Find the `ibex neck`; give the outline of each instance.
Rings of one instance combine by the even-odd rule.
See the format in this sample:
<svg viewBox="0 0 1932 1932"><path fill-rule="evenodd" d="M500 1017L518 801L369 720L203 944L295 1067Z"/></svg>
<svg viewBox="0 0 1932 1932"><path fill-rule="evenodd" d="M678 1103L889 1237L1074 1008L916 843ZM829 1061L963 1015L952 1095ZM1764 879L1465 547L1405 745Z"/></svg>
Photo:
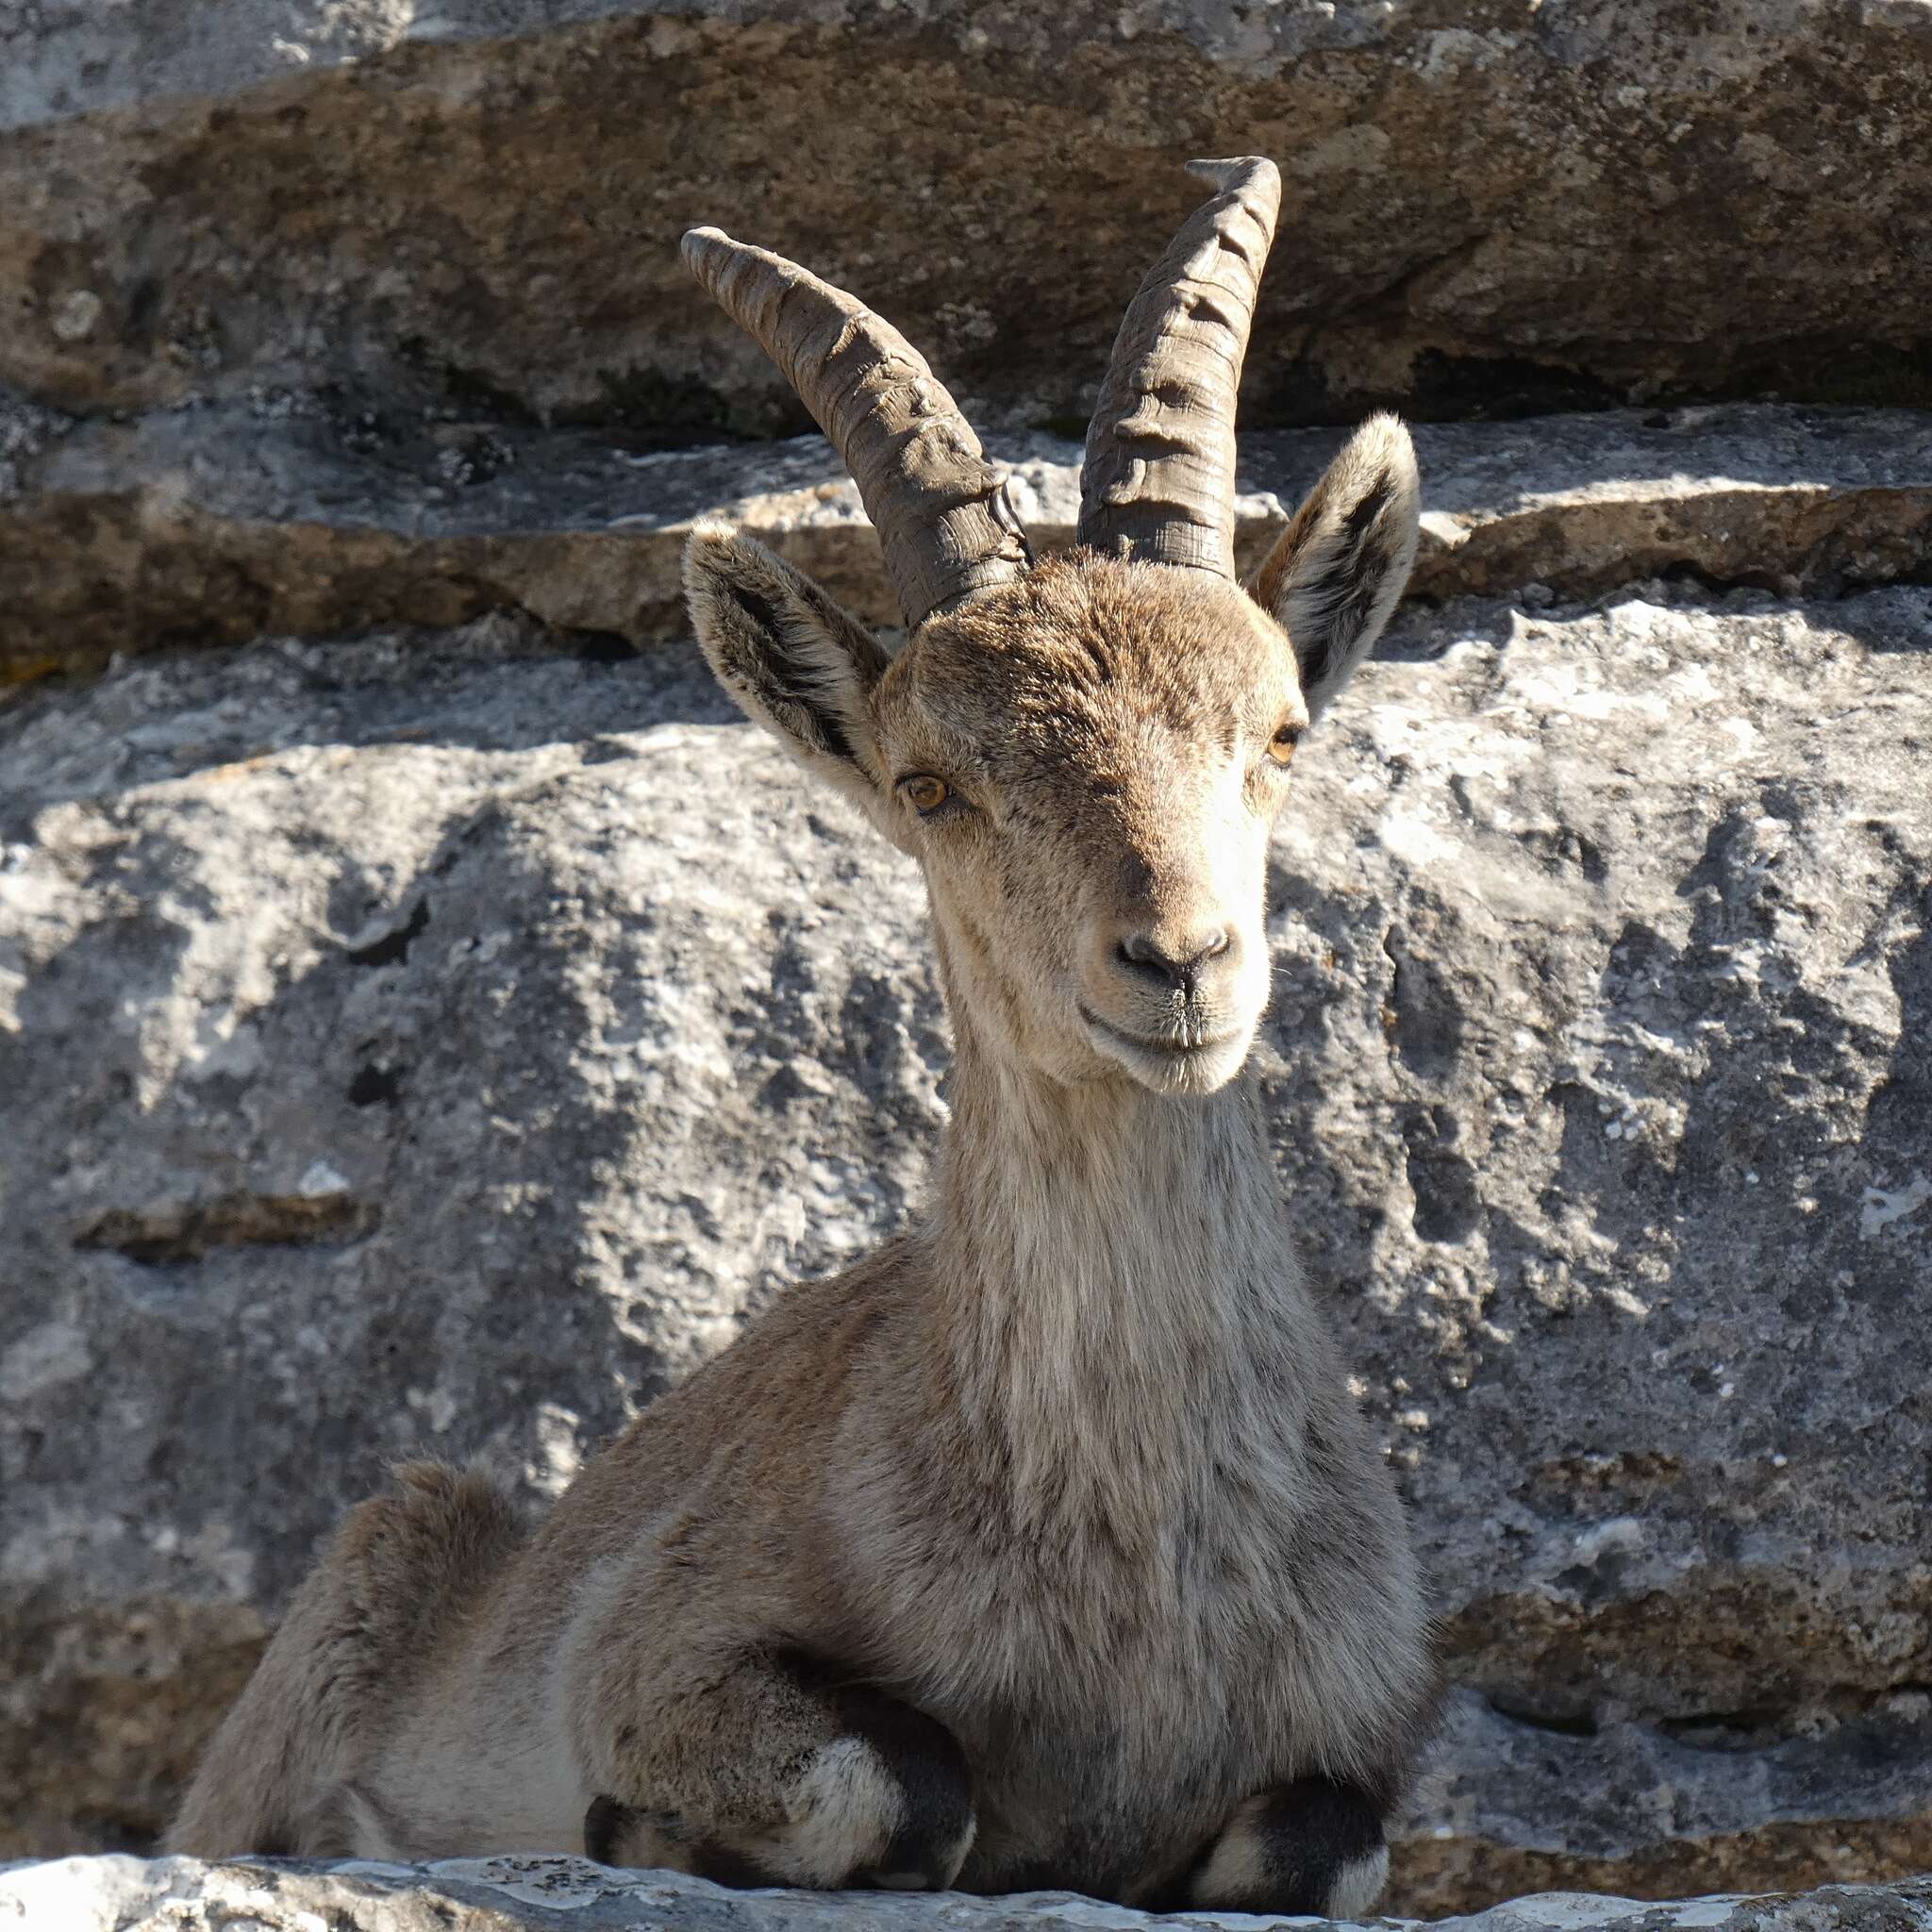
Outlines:
<svg viewBox="0 0 1932 1932"><path fill-rule="evenodd" d="M1304 1295L1288 1247L1257 1092L1247 1076L1206 1099L1165 1100L1122 1081L1072 1089L980 1058L963 1039L954 1110L941 1152L939 1207L930 1228L940 1302L934 1312L952 1391L969 1429L996 1450L1017 1491L1056 1510L1131 1493L1157 1507L1198 1462L1203 1428L1243 1430L1245 1415L1272 1404L1271 1428L1300 1406L1294 1313Z"/></svg>

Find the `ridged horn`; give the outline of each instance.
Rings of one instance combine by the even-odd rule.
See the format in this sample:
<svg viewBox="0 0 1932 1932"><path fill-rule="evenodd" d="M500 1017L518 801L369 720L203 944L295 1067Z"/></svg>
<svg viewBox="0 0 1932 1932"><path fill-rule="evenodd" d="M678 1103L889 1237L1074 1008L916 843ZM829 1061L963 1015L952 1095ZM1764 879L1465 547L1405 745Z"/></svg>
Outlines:
<svg viewBox="0 0 1932 1932"><path fill-rule="evenodd" d="M1249 157L1190 162L1190 172L1221 191L1190 217L1145 279L1123 321L1086 441L1077 541L1108 554L1197 569L1232 580L1236 401L1258 285L1280 208L1280 176L1271 160Z"/></svg>
<svg viewBox="0 0 1932 1932"><path fill-rule="evenodd" d="M694 276L778 366L840 454L877 530L890 580L909 628L992 586L1019 577L1032 559L1005 491L1003 475L987 461L979 441L928 365L896 330L852 297L780 256L735 242L714 227L686 233L681 256Z"/></svg>

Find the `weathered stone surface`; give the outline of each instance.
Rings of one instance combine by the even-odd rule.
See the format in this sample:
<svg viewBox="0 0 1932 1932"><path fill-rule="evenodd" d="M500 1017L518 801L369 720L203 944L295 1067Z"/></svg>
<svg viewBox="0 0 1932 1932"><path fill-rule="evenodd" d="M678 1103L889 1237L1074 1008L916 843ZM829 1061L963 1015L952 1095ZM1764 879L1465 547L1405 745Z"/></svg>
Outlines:
<svg viewBox="0 0 1932 1932"><path fill-rule="evenodd" d="M398 1454L481 1455L535 1501L787 1278L837 1265L899 1223L922 1188L946 1056L913 873L729 713L691 650L559 657L532 625L497 616L459 631L137 658L91 686L15 691L0 723L0 1851L142 1844L323 1532ZM1460 1689L1446 1746L1398 1851L1397 1908L1441 1910L1549 1884L1668 1892L1877 1875L1932 1865L1932 1339L1923 1310L1932 1250L1931 592L1903 586L1810 604L1648 587L1591 608L1464 602L1410 613L1321 731L1274 852L1276 998L1262 1048L1284 1185L1414 1506Z"/></svg>
<svg viewBox="0 0 1932 1932"><path fill-rule="evenodd" d="M1925 1869L1932 1860L1931 1700L1922 1689L1852 1701L1851 1710L1774 1708L1660 1720L1523 1717L1509 1693L1496 1700L1467 1688L1454 1695L1433 1766L1394 1855L1394 1900L1405 1911L1440 1915L1557 1886L1662 1899L1699 1886L1802 1887Z"/></svg>
<svg viewBox="0 0 1932 1932"><path fill-rule="evenodd" d="M267 1860L209 1864L179 1857L150 1862L110 1856L0 1869L0 1922L29 1932L171 1932L185 1923L244 1926L255 1932L314 1932L319 1925L371 1932L619 1932L619 1928L670 1925L681 1932L1141 1932L1350 1922L1265 1920L1239 1914L1152 1916L1058 1892L986 1899L958 1894L737 1892L672 1874L618 1872L576 1859L505 1857L409 1866L359 1862L330 1866ZM1922 1932L1932 1924L1932 1880L1881 1887L1836 1886L1808 1895L1698 1898L1646 1905L1624 1899L1557 1893L1521 1899L1457 1923L1472 1932Z"/></svg>
<svg viewBox="0 0 1932 1932"><path fill-rule="evenodd" d="M830 446L817 434L774 445L643 452L600 432L507 428L475 420L353 414L314 398L281 398L85 423L22 411L0 422L0 681L101 660L171 641L240 641L270 631L314 635L395 623L450 625L500 608L555 625L637 640L681 633L680 548L693 520L720 514L762 536L869 618L896 622L874 536ZM1743 407L1541 418L1528 423L1418 426L1426 510L1415 595L1593 594L1634 578L1674 572L1799 591L1932 576L1932 413ZM1338 444L1335 431L1256 433L1242 439L1237 542L1243 563L1257 560ZM993 439L1036 545L1070 545L1078 512L1079 445L1037 433Z"/></svg>
<svg viewBox="0 0 1932 1932"><path fill-rule="evenodd" d="M1251 360L1255 421L1308 422L1372 399L1407 399L1430 413L1722 394L1924 403L1932 178L1911 159L1932 148L1932 26L1922 0L1481 0L1471 6L1118 0L475 0L100 8L66 0L0 12L0 377L53 406L98 411L275 384L489 399L498 408L615 415L674 435L798 419L763 361L683 279L674 243L699 219L754 235L858 286L932 353L943 375L1019 425L1083 412L1125 298L1193 192L1177 167L1191 154L1267 149L1286 171L1286 219Z"/></svg>

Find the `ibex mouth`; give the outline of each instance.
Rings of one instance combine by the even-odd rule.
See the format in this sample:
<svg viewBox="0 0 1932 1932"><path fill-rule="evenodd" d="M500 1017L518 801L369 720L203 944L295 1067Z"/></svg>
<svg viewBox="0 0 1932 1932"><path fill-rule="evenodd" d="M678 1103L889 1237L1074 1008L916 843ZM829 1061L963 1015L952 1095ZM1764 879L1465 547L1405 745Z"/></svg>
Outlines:
<svg viewBox="0 0 1932 1932"><path fill-rule="evenodd" d="M1249 1034L1243 1027L1209 1035L1151 1037L1130 1032L1108 1023L1083 1005L1078 1009L1094 1048L1148 1091L1164 1095L1205 1094L1222 1087L1236 1074L1246 1057Z"/></svg>
<svg viewBox="0 0 1932 1932"><path fill-rule="evenodd" d="M1111 1042L1139 1052L1182 1058L1213 1052L1233 1043L1242 1037L1239 1028L1208 1036L1189 1030L1180 1036L1146 1036L1129 1032L1108 1022L1082 1004L1078 1008L1080 1018L1094 1031Z"/></svg>

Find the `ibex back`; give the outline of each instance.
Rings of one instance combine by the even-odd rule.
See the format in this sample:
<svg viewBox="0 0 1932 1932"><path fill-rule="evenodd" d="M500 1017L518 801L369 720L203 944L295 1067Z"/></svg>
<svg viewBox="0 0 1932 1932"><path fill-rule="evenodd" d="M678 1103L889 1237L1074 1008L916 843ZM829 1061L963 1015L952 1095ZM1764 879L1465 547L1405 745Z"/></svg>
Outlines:
<svg viewBox="0 0 1932 1932"><path fill-rule="evenodd" d="M924 362L879 318L788 262L699 229L684 244L696 276L773 355L842 453L878 530L909 632L896 658L797 570L724 528L700 528L687 551L690 607L709 662L746 712L923 866L958 1051L953 1104L924 1219L846 1274L798 1289L591 1462L533 1534L481 1477L422 1465L349 1518L211 1748L171 1839L176 1849L410 1856L558 1849L748 1883L1072 1889L1136 1904L1361 1913L1383 1884L1384 1830L1434 1702L1425 1617L1398 1501L1294 1260L1247 1055L1267 998L1264 861L1302 733L1370 648L1402 590L1416 544L1417 486L1407 433L1378 418L1351 441L1245 588L1232 561L1233 413L1240 365L1280 190L1271 164L1199 163L1218 192L1186 225L1128 310L1089 439L1077 550L1035 562L994 469Z"/></svg>

